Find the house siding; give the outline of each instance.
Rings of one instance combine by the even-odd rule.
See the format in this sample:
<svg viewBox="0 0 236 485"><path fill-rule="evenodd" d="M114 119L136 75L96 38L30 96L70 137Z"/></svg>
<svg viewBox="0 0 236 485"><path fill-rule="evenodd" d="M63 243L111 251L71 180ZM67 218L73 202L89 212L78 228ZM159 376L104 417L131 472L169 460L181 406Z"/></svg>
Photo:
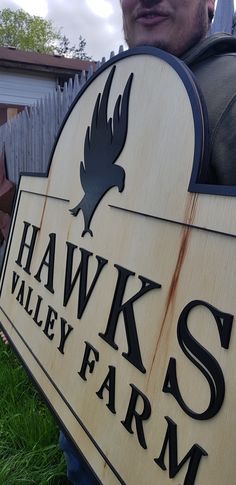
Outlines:
<svg viewBox="0 0 236 485"><path fill-rule="evenodd" d="M35 104L39 99L45 96L50 92L54 90L57 84L55 76L33 73L27 73L19 71L15 72L13 70L0 68L0 104L28 106Z"/></svg>

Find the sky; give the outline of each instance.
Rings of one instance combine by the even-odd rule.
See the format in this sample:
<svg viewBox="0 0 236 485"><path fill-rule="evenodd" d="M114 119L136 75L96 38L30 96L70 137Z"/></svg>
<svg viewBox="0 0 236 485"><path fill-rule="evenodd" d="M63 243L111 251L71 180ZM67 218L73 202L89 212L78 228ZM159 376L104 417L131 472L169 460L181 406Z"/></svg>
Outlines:
<svg viewBox="0 0 236 485"><path fill-rule="evenodd" d="M80 34L86 41L86 51L88 55L92 56L94 60L100 60L104 57L108 59L112 50L117 54L121 44L125 46L123 35L122 23L119 0L0 0L1 8L22 8L32 15L38 15L45 18L50 18L56 28L61 28L72 44L78 44Z"/></svg>
<svg viewBox="0 0 236 485"><path fill-rule="evenodd" d="M120 45L126 47L123 38L122 22L120 9L119 0L0 0L1 5L1 9L8 7L13 9L22 8L32 15L38 15L45 18L48 18L53 21L53 25L57 28L61 27L63 32L70 40L72 44L78 44L80 34L86 41L86 52L95 60L100 60L104 57L108 59L112 50L117 54ZM236 0L234 5L236 9Z"/></svg>

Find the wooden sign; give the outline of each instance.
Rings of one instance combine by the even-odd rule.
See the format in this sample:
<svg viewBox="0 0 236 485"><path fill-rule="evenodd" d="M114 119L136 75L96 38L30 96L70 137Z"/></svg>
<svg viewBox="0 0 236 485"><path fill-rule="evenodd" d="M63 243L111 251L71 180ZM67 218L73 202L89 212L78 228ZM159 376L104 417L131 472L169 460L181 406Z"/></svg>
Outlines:
<svg viewBox="0 0 236 485"><path fill-rule="evenodd" d="M64 124L54 149L47 176L22 176L3 266L0 287L0 320L5 331L52 408L102 483L212 485L233 484L236 476L235 452L236 356L236 338L234 324L236 309L235 287L236 201L232 196L220 197L217 193L233 193L234 189L202 185L204 173L201 163L205 148L205 120L198 90L187 68L178 60L153 48L138 48L116 57L101 68L80 93Z"/></svg>

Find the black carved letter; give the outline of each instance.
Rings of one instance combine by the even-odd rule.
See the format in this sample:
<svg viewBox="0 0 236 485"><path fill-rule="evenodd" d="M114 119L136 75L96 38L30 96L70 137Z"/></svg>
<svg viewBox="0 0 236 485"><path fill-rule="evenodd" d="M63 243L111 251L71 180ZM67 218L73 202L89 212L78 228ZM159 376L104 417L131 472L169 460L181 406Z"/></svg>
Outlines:
<svg viewBox="0 0 236 485"><path fill-rule="evenodd" d="M53 340L55 334L54 333L50 333L48 332L54 328L55 320L57 320L58 315L56 311L49 305L48 306L48 311L45 324L43 331L46 336L47 336L49 340Z"/></svg>
<svg viewBox="0 0 236 485"><path fill-rule="evenodd" d="M11 292L13 295L16 288L19 278L19 275L14 271L13 270L12 286Z"/></svg>
<svg viewBox="0 0 236 485"><path fill-rule="evenodd" d="M99 360L99 353L92 345L87 342L85 342L86 346L82 364L80 371L78 373L83 380L87 382L86 373L87 368L89 368L89 373L92 374L95 366L95 362L98 362ZM90 360L89 359L91 351L92 351L94 355L94 359Z"/></svg>
<svg viewBox="0 0 236 485"><path fill-rule="evenodd" d="M99 398L103 400L103 392L105 388L109 393L109 401L106 405L110 411L114 414L116 414L115 405L115 384L116 370L114 366L109 366L109 371L101 387L97 393L96 393Z"/></svg>
<svg viewBox="0 0 236 485"><path fill-rule="evenodd" d="M21 268L22 266L22 259L23 253L25 248L28 248L28 255L24 269L24 271L30 274L30 267L32 259L34 249L36 241L37 234L39 230L39 228L29 223L24 221L24 229L23 233L20 247L18 256L16 262ZM28 230L30 226L32 227L33 231L31 237L30 243L26 243L26 239L28 231Z"/></svg>
<svg viewBox="0 0 236 485"><path fill-rule="evenodd" d="M128 409L125 420L121 422L129 433L133 434L132 425L133 418L135 419L137 434L140 445L145 449L147 448L143 427L143 421L149 419L151 412L151 406L149 401L147 397L138 389L132 384L130 384L132 391ZM141 398L143 402L143 410L141 414L138 413L136 409L136 405L139 398Z"/></svg>
<svg viewBox="0 0 236 485"><path fill-rule="evenodd" d="M54 273L55 253L56 237L56 233L52 233L48 235L50 240L49 242L38 271L34 277L37 281L41 282L41 272L44 265L47 269L47 283L43 286L47 289L52 293L54 293L53 283Z"/></svg>
<svg viewBox="0 0 236 485"><path fill-rule="evenodd" d="M66 306L69 300L74 287L80 274L80 282L78 304L78 308L77 315L80 320L92 293L101 272L103 268L108 261L103 258L97 255L96 258L98 263L96 273L94 277L90 286L89 290L87 290L88 266L89 257L92 256L92 253L84 249L80 248L81 256L81 261L73 278L72 276L73 262L75 248L77 250L77 246L67 241L67 254L66 269L64 289L64 296L63 305Z"/></svg>
<svg viewBox="0 0 236 485"><path fill-rule="evenodd" d="M177 425L169 417L165 417L168 424L167 430L162 449L159 457L154 460L157 465L163 470L166 470L165 461L164 461L166 449L169 442L169 477L170 479L174 478L179 471L186 462L188 460L190 460L186 476L183 485L194 485L195 480L200 462L202 456L207 456L207 452L197 444L194 444L186 455L178 465L178 457L177 434Z"/></svg>
<svg viewBox="0 0 236 485"><path fill-rule="evenodd" d="M100 337L104 339L110 346L117 350L118 346L115 342L115 336L119 317L122 312L123 316L128 346L128 353L121 353L127 360L143 373L147 372L142 361L134 313L133 304L146 293L154 289L162 287L161 285L150 280L142 276L138 276L142 285L140 290L135 295L125 302L123 302L123 299L127 283L129 277L136 274L116 264L114 265L118 271L118 278L110 313L105 333L99 333Z"/></svg>
<svg viewBox="0 0 236 485"><path fill-rule="evenodd" d="M208 407L203 413L196 413L187 406L182 397L178 385L176 369L176 360L172 358L170 359L163 387L163 392L172 394L186 414L195 419L202 420L206 420L215 416L219 411L223 403L225 392L225 385L223 373L217 361L190 333L187 324L189 314L192 309L198 306L203 306L207 308L212 315L217 326L220 338L221 346L226 349L229 347L233 319L232 315L220 311L204 301L192 301L183 310L179 318L177 332L178 339L180 347L191 362L199 369L206 379L209 385L211 397Z"/></svg>

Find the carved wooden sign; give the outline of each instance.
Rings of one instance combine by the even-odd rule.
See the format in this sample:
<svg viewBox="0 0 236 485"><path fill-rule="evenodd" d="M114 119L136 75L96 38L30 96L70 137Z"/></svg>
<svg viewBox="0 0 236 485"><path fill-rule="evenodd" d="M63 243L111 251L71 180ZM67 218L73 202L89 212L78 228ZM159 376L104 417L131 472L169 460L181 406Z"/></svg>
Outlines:
<svg viewBox="0 0 236 485"><path fill-rule="evenodd" d="M204 151L205 128L204 112L196 86L187 68L173 57L151 48L139 48L116 57L101 68L78 96L60 132L46 176L22 176L3 266L0 287L0 320L5 331L52 408L102 483L213 485L233 484L236 474L234 452L236 444L235 429L236 375L234 369L236 354L234 319L236 312L235 283L236 200L232 197L221 197L216 193L233 193L234 189L202 185L201 161Z"/></svg>

